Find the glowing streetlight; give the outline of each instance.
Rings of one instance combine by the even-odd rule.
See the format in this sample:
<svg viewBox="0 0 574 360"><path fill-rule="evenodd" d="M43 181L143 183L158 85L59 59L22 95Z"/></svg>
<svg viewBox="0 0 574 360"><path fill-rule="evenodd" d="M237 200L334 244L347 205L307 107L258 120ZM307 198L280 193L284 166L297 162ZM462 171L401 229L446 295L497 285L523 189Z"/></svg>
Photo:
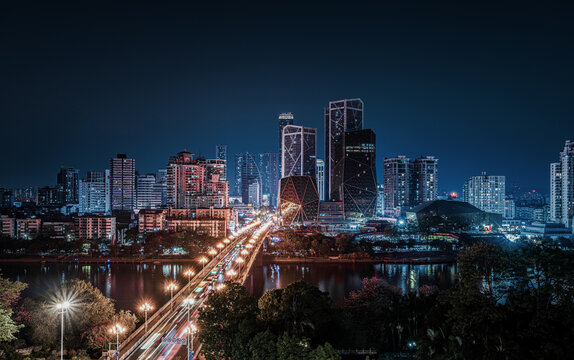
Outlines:
<svg viewBox="0 0 574 360"><path fill-rule="evenodd" d="M224 239L223 242L227 244L231 243L230 242L230 240L228 239Z"/></svg>
<svg viewBox="0 0 574 360"><path fill-rule="evenodd" d="M240 257L238 257L235 261L239 266L241 271L242 265L244 263L244 259Z"/></svg>
<svg viewBox="0 0 574 360"><path fill-rule="evenodd" d="M217 291L223 290L226 286L225 284L221 283L217 285L216 288Z"/></svg>
<svg viewBox="0 0 574 360"><path fill-rule="evenodd" d="M215 256L217 254L217 250L213 249L212 249L208 251L208 254L212 256Z"/></svg>
<svg viewBox="0 0 574 360"><path fill-rule="evenodd" d="M189 322L189 318L188 321L188 325L185 329L185 333L189 336L187 337L188 343L188 360L192 360L193 354L193 346L194 336L197 331L197 328L193 323Z"/></svg>
<svg viewBox="0 0 574 360"><path fill-rule="evenodd" d="M202 263L203 267L202 269L204 269L205 265L206 262L207 264L208 260L206 257L203 257L199 259L199 262Z"/></svg>
<svg viewBox="0 0 574 360"><path fill-rule="evenodd" d="M144 302L144 303L140 305L139 310L144 312L145 320L144 324L145 328L145 332L147 333L148 324L147 321L148 321L147 319L148 311L149 311L153 310L153 306L147 302Z"/></svg>
<svg viewBox="0 0 574 360"><path fill-rule="evenodd" d="M173 308L173 291L177 289L178 287L176 283L174 282L170 282L166 287L167 290L170 291L171 296L170 305L170 310L174 309Z"/></svg>
<svg viewBox="0 0 574 360"><path fill-rule="evenodd" d="M61 353L60 359L63 360L63 351L64 331L64 316L66 311L71 307L71 303L68 301L64 301L61 303L56 304L56 308L61 312L61 348L60 355Z"/></svg>
<svg viewBox="0 0 574 360"><path fill-rule="evenodd" d="M113 326L109 330L111 334L115 334L116 336L116 354L119 359L119 335L124 333L126 330L126 329L118 323Z"/></svg>
<svg viewBox="0 0 574 360"><path fill-rule="evenodd" d="M252 244L248 244L244 247L249 248L253 248L253 245Z"/></svg>
<svg viewBox="0 0 574 360"><path fill-rule="evenodd" d="M226 274L228 277L232 277L238 274L237 273L235 270L232 269L228 271L227 270Z"/></svg>
<svg viewBox="0 0 574 360"><path fill-rule="evenodd" d="M183 274L188 277L188 288L189 286L191 281L191 277L195 275L195 272L191 269L187 269Z"/></svg>
<svg viewBox="0 0 574 360"><path fill-rule="evenodd" d="M218 243L216 246L217 248L222 249L226 246L221 243Z"/></svg>
<svg viewBox="0 0 574 360"><path fill-rule="evenodd" d="M244 255L244 256L249 254L249 251L244 249L244 250L241 251L241 254Z"/></svg>

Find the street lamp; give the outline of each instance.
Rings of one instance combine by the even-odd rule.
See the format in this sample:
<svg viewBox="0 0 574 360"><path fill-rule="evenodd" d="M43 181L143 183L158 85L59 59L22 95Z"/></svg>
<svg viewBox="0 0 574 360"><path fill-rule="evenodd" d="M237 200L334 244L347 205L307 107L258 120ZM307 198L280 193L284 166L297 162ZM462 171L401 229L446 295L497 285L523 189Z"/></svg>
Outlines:
<svg viewBox="0 0 574 360"><path fill-rule="evenodd" d="M238 274L237 273L235 270L231 269L232 270L227 271L226 275L229 277L232 277Z"/></svg>
<svg viewBox="0 0 574 360"><path fill-rule="evenodd" d="M64 301L61 303L56 304L56 308L61 312L61 349L60 353L61 355L60 359L62 360L63 358L63 351L64 331L64 315L66 311L70 308L71 304L69 301Z"/></svg>
<svg viewBox="0 0 574 360"><path fill-rule="evenodd" d="M253 248L253 245L252 244L248 244L244 246L247 248Z"/></svg>
<svg viewBox="0 0 574 360"><path fill-rule="evenodd" d="M244 250L241 251L241 254L245 256L246 255L250 252L248 251L244 249Z"/></svg>
<svg viewBox="0 0 574 360"><path fill-rule="evenodd" d="M216 290L221 291L219 290L223 290L226 286L225 284L221 283L216 286Z"/></svg>
<svg viewBox="0 0 574 360"><path fill-rule="evenodd" d="M148 311L149 311L153 310L153 306L147 302L144 302L139 308L139 310L144 312L145 320L144 324L145 328L145 332L147 333L148 324L147 321L147 317Z"/></svg>
<svg viewBox="0 0 574 360"><path fill-rule="evenodd" d="M193 325L190 322L190 312L191 308L195 302L195 298L188 298L184 299L183 303L187 310L187 321L188 327ZM188 360L191 356L193 337L190 344L190 337L189 339L190 331L189 332L187 327L186 330L188 333L187 339L188 355ZM191 335L193 336L193 332Z"/></svg>
<svg viewBox="0 0 574 360"><path fill-rule="evenodd" d="M206 257L203 257L199 259L199 262L203 264L203 266L202 270L204 269L205 265L206 262L207 264L208 260Z"/></svg>
<svg viewBox="0 0 574 360"><path fill-rule="evenodd" d="M124 333L126 330L125 328L118 323L117 323L109 329L110 333L116 335L116 356L120 357L119 356L119 335Z"/></svg>
<svg viewBox="0 0 574 360"><path fill-rule="evenodd" d="M191 269L187 269L183 274L188 277L188 286L189 286L191 281L191 277L195 275L195 272Z"/></svg>
<svg viewBox="0 0 574 360"><path fill-rule="evenodd" d="M230 242L230 240L228 239L224 239L223 242L227 244L231 243Z"/></svg>
<svg viewBox="0 0 574 360"><path fill-rule="evenodd" d="M225 247L222 243L218 243L216 246L217 248L222 249Z"/></svg>
<svg viewBox="0 0 574 360"><path fill-rule="evenodd" d="M208 254L212 256L215 256L217 254L217 250L213 249L212 249L208 251Z"/></svg>
<svg viewBox="0 0 574 360"><path fill-rule="evenodd" d="M193 356L193 347L194 335L197 331L197 329L195 325L188 320L188 325L185 330L188 335L188 360L192 360ZM191 335L191 340L190 338Z"/></svg>
<svg viewBox="0 0 574 360"><path fill-rule="evenodd" d="M244 259L240 257L238 257L235 261L239 266L241 272L242 264L243 262L244 264Z"/></svg>
<svg viewBox="0 0 574 360"><path fill-rule="evenodd" d="M173 291L177 289L178 286L177 285L175 282L170 282L166 287L167 290L170 291L171 296L170 305L170 310L174 309L173 308Z"/></svg>

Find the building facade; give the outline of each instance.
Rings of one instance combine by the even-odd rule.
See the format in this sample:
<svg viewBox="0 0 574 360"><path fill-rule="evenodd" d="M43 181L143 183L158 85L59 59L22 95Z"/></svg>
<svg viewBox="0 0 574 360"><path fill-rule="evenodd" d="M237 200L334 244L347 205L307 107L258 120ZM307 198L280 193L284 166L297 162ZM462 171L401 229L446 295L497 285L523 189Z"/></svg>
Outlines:
<svg viewBox="0 0 574 360"><path fill-rule="evenodd" d="M96 171L88 171L86 179L80 180L80 191L79 208L80 214L90 213L95 214L102 214L110 212L110 202L108 189L110 185L109 175L109 171L107 170L102 172Z"/></svg>
<svg viewBox="0 0 574 360"><path fill-rule="evenodd" d="M59 202L61 205L72 204L79 204L79 170L72 168L61 168L57 176L57 183L59 194Z"/></svg>
<svg viewBox="0 0 574 360"><path fill-rule="evenodd" d="M285 113L280 113L278 117L278 143L279 159L282 159L282 155L283 145L282 141L283 135L283 128L286 126L295 124L294 123L294 117L292 113L291 112L287 112ZM278 178L282 177L278 173Z"/></svg>
<svg viewBox="0 0 574 360"><path fill-rule="evenodd" d="M328 107L324 111L325 135L325 182L326 200L339 201L343 201L342 186L343 179L344 147L344 133L348 131L354 131L363 129L363 103L361 99L347 99L343 100L330 102Z"/></svg>
<svg viewBox="0 0 574 360"><path fill-rule="evenodd" d="M240 178L242 202L245 204L251 204L256 208L260 206L261 193L262 187L261 188L262 180L256 158L253 154L247 152L240 155Z"/></svg>
<svg viewBox="0 0 574 360"><path fill-rule="evenodd" d="M135 164L135 160L133 158L129 158L124 154L118 154L116 158L110 159L110 188L111 210L121 210L132 211L136 204Z"/></svg>
<svg viewBox="0 0 574 360"><path fill-rule="evenodd" d="M289 226L293 224L304 225L316 222L318 218L319 206L319 197L317 191L314 177L308 176L291 176L280 179L280 191L279 214L281 218L281 224L284 226Z"/></svg>
<svg viewBox="0 0 574 360"><path fill-rule="evenodd" d="M484 173L480 176L476 176L472 177L466 181L463 187L463 201L467 202L483 211L503 215L505 208L505 176L494 176Z"/></svg>
<svg viewBox="0 0 574 360"><path fill-rule="evenodd" d="M557 163L550 163L550 221L557 223L562 223L562 178L561 163L559 162Z"/></svg>
<svg viewBox="0 0 574 360"><path fill-rule="evenodd" d="M343 200L346 220L362 220L376 216L377 198L376 153L376 136L373 130L369 129L361 130L345 132L344 137L345 154L343 168Z"/></svg>
<svg viewBox="0 0 574 360"><path fill-rule="evenodd" d="M324 160L320 159L316 159L316 173L317 187L320 200L320 201L324 201L325 199L325 165Z"/></svg>
<svg viewBox="0 0 574 360"><path fill-rule="evenodd" d="M550 220L554 222L560 222L570 229L574 229L574 141L566 141L563 149L560 153L559 162L551 164L550 199Z"/></svg>
<svg viewBox="0 0 574 360"><path fill-rule="evenodd" d="M412 163L409 158L403 156L399 156L395 158L384 158L384 216L397 217L411 204L411 196L410 192L412 187L411 183Z"/></svg>
<svg viewBox="0 0 574 360"><path fill-rule="evenodd" d="M267 198L270 206L274 208L277 206L277 197L279 184L280 166L280 161L278 153L263 153L259 155L259 168L262 180L262 194L263 198Z"/></svg>
<svg viewBox="0 0 574 360"><path fill-rule="evenodd" d="M288 125L283 128L283 136L282 164L281 177L300 175L316 176L316 129L302 126Z"/></svg>
<svg viewBox="0 0 574 360"><path fill-rule="evenodd" d="M102 239L109 240L113 244L115 243L116 229L116 218L111 216L85 215L83 216L75 217L75 227L76 239L82 239L86 240L95 239Z"/></svg>
<svg viewBox="0 0 574 360"><path fill-rule="evenodd" d="M423 203L436 200L438 192L438 159L433 156L424 156L414 160L412 169L413 181L412 180L413 189L412 194L414 198L414 204L415 206Z"/></svg>

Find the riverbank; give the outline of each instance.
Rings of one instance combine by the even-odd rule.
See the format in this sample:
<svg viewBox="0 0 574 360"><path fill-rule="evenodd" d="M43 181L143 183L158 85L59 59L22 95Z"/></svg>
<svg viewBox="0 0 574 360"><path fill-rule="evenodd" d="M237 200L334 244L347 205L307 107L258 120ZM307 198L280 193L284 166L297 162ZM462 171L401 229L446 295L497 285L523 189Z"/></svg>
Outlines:
<svg viewBox="0 0 574 360"><path fill-rule="evenodd" d="M379 254L375 256L366 258L325 257L301 257L279 256L271 254L264 254L264 262L287 263L337 263L383 263L406 264L432 264L455 263L457 254L452 252L436 251L410 251L408 252L398 252Z"/></svg>
<svg viewBox="0 0 574 360"><path fill-rule="evenodd" d="M175 263L173 262L184 263L188 262L198 263L196 258L183 257L157 258L121 258L107 257L99 258L101 257L93 258L83 257L71 258L49 257L22 257L20 258L10 258L0 259L0 264L3 263L63 263L68 264L72 263L85 264L100 264L113 263L134 264L145 263L150 264L154 263L158 264L167 263Z"/></svg>

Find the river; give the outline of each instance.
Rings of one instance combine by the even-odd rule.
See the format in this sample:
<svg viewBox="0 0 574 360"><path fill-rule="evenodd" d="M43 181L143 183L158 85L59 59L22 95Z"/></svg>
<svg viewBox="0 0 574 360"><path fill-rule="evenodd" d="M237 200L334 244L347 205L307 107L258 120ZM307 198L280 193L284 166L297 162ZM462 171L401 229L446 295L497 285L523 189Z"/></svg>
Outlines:
<svg viewBox="0 0 574 360"><path fill-rule="evenodd" d="M183 273L188 265L182 263L164 264L106 264L96 265L21 263L5 263L0 265L3 276L30 284L22 295L34 297L45 293L48 289L55 288L63 281L76 278L88 281L101 290L104 295L115 300L118 308L134 310L143 299L150 300L158 307L169 300L169 293L164 290L167 282L174 280L182 285L187 281ZM336 303L342 301L350 292L361 288L363 279L374 277L382 279L406 292L414 290L423 285L435 285L442 289L450 288L455 282L456 264L440 264L424 265L353 263L325 264L316 263L310 264L288 264L264 263L263 266L254 266L246 282L246 286L255 297L260 297L266 290L284 287L297 280L306 280L329 294Z"/></svg>

